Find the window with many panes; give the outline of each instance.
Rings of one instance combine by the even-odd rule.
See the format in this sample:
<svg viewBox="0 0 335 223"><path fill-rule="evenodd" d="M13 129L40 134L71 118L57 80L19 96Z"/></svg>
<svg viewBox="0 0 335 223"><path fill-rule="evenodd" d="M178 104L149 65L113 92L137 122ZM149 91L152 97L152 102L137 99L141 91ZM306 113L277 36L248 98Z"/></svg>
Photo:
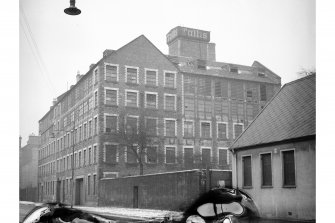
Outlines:
<svg viewBox="0 0 335 223"><path fill-rule="evenodd" d="M234 139L236 139L243 131L244 125L239 123L236 123L233 125L234 129Z"/></svg>
<svg viewBox="0 0 335 223"><path fill-rule="evenodd" d="M171 136L169 137L176 136L176 120L166 119L165 122L165 136Z"/></svg>
<svg viewBox="0 0 335 223"><path fill-rule="evenodd" d="M97 145L94 145L93 148L93 152L92 156L93 160L93 163L97 163Z"/></svg>
<svg viewBox="0 0 335 223"><path fill-rule="evenodd" d="M108 81L112 81L117 82L118 80L118 66L116 65L109 64L105 64L105 79Z"/></svg>
<svg viewBox="0 0 335 223"><path fill-rule="evenodd" d="M148 146L146 149L147 164L148 163L157 163L158 156L157 155L157 146Z"/></svg>
<svg viewBox="0 0 335 223"><path fill-rule="evenodd" d="M211 96L211 89L212 91L211 83L211 79L209 78L199 78L198 81L198 95L207 96Z"/></svg>
<svg viewBox="0 0 335 223"><path fill-rule="evenodd" d="M145 107L148 108L155 108L153 109L157 108L157 103L158 105L157 101L158 97L157 98L157 93L152 93L146 92L145 95Z"/></svg>
<svg viewBox="0 0 335 223"><path fill-rule="evenodd" d="M138 151L137 150L137 146L133 145L135 146L130 147L132 146L127 146L126 151L126 162L129 163L137 163L137 155L136 155Z"/></svg>
<svg viewBox="0 0 335 223"><path fill-rule="evenodd" d="M164 109L167 110L176 110L176 95L166 94L164 96L165 101L164 99Z"/></svg>
<svg viewBox="0 0 335 223"><path fill-rule="evenodd" d="M184 164L186 168L192 168L193 166L194 158L193 151L193 147L185 147L184 150Z"/></svg>
<svg viewBox="0 0 335 223"><path fill-rule="evenodd" d="M184 122L184 137L193 137L194 135L194 121L190 121L186 120Z"/></svg>
<svg viewBox="0 0 335 223"><path fill-rule="evenodd" d="M117 132L118 124L118 120L116 115L105 115L105 132L111 133L115 133Z"/></svg>
<svg viewBox="0 0 335 223"><path fill-rule="evenodd" d="M126 67L126 82L128 83L137 84L138 82L138 68L132 67Z"/></svg>
<svg viewBox="0 0 335 223"><path fill-rule="evenodd" d="M201 124L201 137L206 138L210 138L211 136L211 124L210 122L206 122L202 121L200 122Z"/></svg>
<svg viewBox="0 0 335 223"><path fill-rule="evenodd" d="M98 117L95 117L94 120L94 134L98 134Z"/></svg>
<svg viewBox="0 0 335 223"><path fill-rule="evenodd" d="M94 82L95 84L98 83L98 68L96 68L93 73L94 73Z"/></svg>
<svg viewBox="0 0 335 223"><path fill-rule="evenodd" d="M266 101L267 99L266 85L262 84L260 86L260 100L262 101Z"/></svg>
<svg viewBox="0 0 335 223"><path fill-rule="evenodd" d="M268 153L264 154L260 154L261 163L262 179L262 186L272 186L272 170L271 153Z"/></svg>
<svg viewBox="0 0 335 223"><path fill-rule="evenodd" d="M166 87L175 88L176 79L175 79L176 77L175 73L169 72L165 72L164 75L164 86Z"/></svg>
<svg viewBox="0 0 335 223"><path fill-rule="evenodd" d="M126 131L128 135L130 135L137 134L138 128L138 117L134 116L127 116L126 121Z"/></svg>
<svg viewBox="0 0 335 223"><path fill-rule="evenodd" d="M186 118L194 118L195 116L195 101L193 97L185 97L184 100L184 113Z"/></svg>
<svg viewBox="0 0 335 223"><path fill-rule="evenodd" d="M166 149L166 158L165 156L166 160L165 160L166 162L164 163L171 164L175 163L176 159L176 149L177 148L168 146L164 149Z"/></svg>
<svg viewBox="0 0 335 223"><path fill-rule="evenodd" d="M201 156L202 164L205 166L209 166L211 163L211 148L202 148L201 151Z"/></svg>
<svg viewBox="0 0 335 223"><path fill-rule="evenodd" d="M194 77L184 76L184 94L195 94L195 88L196 84L195 84L196 82Z"/></svg>
<svg viewBox="0 0 335 223"><path fill-rule="evenodd" d="M283 186L286 187L294 186L296 185L295 178L295 165L294 150L289 150L287 151L282 151L282 156L283 174Z"/></svg>
<svg viewBox="0 0 335 223"><path fill-rule="evenodd" d="M106 144L105 147L105 154L104 161L107 163L111 163L111 164L119 162L118 161L118 147L119 146L115 145Z"/></svg>
<svg viewBox="0 0 335 223"><path fill-rule="evenodd" d="M252 169L251 160L251 156L243 156L242 159L243 181L243 186L246 187L251 187L252 185Z"/></svg>
<svg viewBox="0 0 335 223"><path fill-rule="evenodd" d="M107 89L106 87L105 92L105 104L108 105L118 105L118 89Z"/></svg>
<svg viewBox="0 0 335 223"><path fill-rule="evenodd" d="M145 72L145 84L151 86L157 86L157 82L158 84L157 79L158 81L157 74L157 70L152 70L146 69Z"/></svg>
<svg viewBox="0 0 335 223"><path fill-rule="evenodd" d="M219 139L223 139L223 140L227 139L227 135L228 135L227 131L228 127L227 129L227 123L219 122L217 122L217 138Z"/></svg>
<svg viewBox="0 0 335 223"><path fill-rule="evenodd" d="M225 166L229 164L229 156L228 149L226 148L219 148L218 150L219 154L217 155L219 155L218 160L219 158L219 165L221 166Z"/></svg>
<svg viewBox="0 0 335 223"><path fill-rule="evenodd" d="M126 104L124 105L134 107L138 107L138 91L134 91L126 90Z"/></svg>
<svg viewBox="0 0 335 223"><path fill-rule="evenodd" d="M157 118L146 118L145 121L146 128L145 130L148 135L157 135L157 120L158 122Z"/></svg>

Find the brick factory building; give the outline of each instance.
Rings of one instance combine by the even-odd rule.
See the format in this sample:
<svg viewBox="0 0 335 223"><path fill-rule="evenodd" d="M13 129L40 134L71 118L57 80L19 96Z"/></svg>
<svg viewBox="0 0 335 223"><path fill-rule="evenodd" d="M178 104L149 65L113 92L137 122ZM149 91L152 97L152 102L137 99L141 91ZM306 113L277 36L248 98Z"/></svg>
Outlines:
<svg viewBox="0 0 335 223"><path fill-rule="evenodd" d="M165 55L150 42L143 34L118 50L105 50L102 59L91 66L86 74L77 76L77 83L55 100L53 105L39 122L39 134L41 135L42 145L39 152L39 199L44 200L56 200L71 203L72 193L76 204L94 205L99 203L99 192L98 187L100 179L113 178L132 175L157 173L208 167L212 169L231 169L231 159L227 150L233 141L255 117L267 102L281 88L281 78L257 61L250 66L239 65L216 61L215 44L210 42L210 32L177 26L167 34L167 43L169 47L169 55ZM76 181L72 188L72 173Z"/></svg>

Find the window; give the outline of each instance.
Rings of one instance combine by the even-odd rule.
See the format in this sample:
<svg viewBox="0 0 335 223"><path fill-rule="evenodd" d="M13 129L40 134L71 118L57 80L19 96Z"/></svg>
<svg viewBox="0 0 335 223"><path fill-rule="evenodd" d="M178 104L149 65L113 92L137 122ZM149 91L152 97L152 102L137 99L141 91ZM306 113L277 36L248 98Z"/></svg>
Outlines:
<svg viewBox="0 0 335 223"><path fill-rule="evenodd" d="M137 134L138 130L138 117L134 116L127 116L126 121L126 132L128 135Z"/></svg>
<svg viewBox="0 0 335 223"><path fill-rule="evenodd" d="M243 131L244 124L243 126L243 124L239 124L235 123L234 126L234 139L236 139Z"/></svg>
<svg viewBox="0 0 335 223"><path fill-rule="evenodd" d="M126 99L125 103L126 101L125 105L127 106L138 107L138 91L134 91L126 90Z"/></svg>
<svg viewBox="0 0 335 223"><path fill-rule="evenodd" d="M253 93L251 90L248 90L247 93L247 98L252 98L253 96L252 92Z"/></svg>
<svg viewBox="0 0 335 223"><path fill-rule="evenodd" d="M98 105L98 91L95 91L94 94L94 106L97 107Z"/></svg>
<svg viewBox="0 0 335 223"><path fill-rule="evenodd" d="M91 119L88 123L88 137L91 137L92 135L92 121Z"/></svg>
<svg viewBox="0 0 335 223"><path fill-rule="evenodd" d="M83 166L86 166L87 158L87 151L85 148L83 151Z"/></svg>
<svg viewBox="0 0 335 223"><path fill-rule="evenodd" d="M138 68L134 67L127 67L126 65L126 82L128 83L137 84L138 82Z"/></svg>
<svg viewBox="0 0 335 223"><path fill-rule="evenodd" d="M82 151L79 151L78 160L78 167L81 167L82 165Z"/></svg>
<svg viewBox="0 0 335 223"><path fill-rule="evenodd" d="M118 80L118 66L116 65L109 64L105 64L105 80L110 81L112 81L117 82Z"/></svg>
<svg viewBox="0 0 335 223"><path fill-rule="evenodd" d="M97 134L98 132L98 117L95 117L94 120L94 134Z"/></svg>
<svg viewBox="0 0 335 223"><path fill-rule="evenodd" d="M229 156L228 149L226 148L220 148L218 149L219 155L219 165L221 166L225 166L229 164Z"/></svg>
<svg viewBox="0 0 335 223"><path fill-rule="evenodd" d="M150 92L145 92L145 107L148 108L157 108L157 103L158 105L157 100L158 100L157 93L152 92L148 93Z"/></svg>
<svg viewBox="0 0 335 223"><path fill-rule="evenodd" d="M145 69L145 84L148 85L153 86L157 86L158 83L157 79L158 81L157 76L157 70L153 70Z"/></svg>
<svg viewBox="0 0 335 223"><path fill-rule="evenodd" d="M94 84L98 83L98 69L97 67L94 71Z"/></svg>
<svg viewBox="0 0 335 223"><path fill-rule="evenodd" d="M184 109L185 117L190 118L194 118L195 116L195 103L194 98L189 98L185 97L184 102Z"/></svg>
<svg viewBox="0 0 335 223"><path fill-rule="evenodd" d="M111 164L119 162L118 161L118 146L116 145L112 145L106 144L105 147L105 154L104 161L107 163L111 163Z"/></svg>
<svg viewBox="0 0 335 223"><path fill-rule="evenodd" d="M96 174L94 174L93 177L93 194L96 194Z"/></svg>
<svg viewBox="0 0 335 223"><path fill-rule="evenodd" d="M262 84L260 86L260 100L262 101L266 101L267 99L266 89L266 85Z"/></svg>
<svg viewBox="0 0 335 223"><path fill-rule="evenodd" d="M106 87L105 92L105 104L108 105L118 105L118 89L107 89Z"/></svg>
<svg viewBox="0 0 335 223"><path fill-rule="evenodd" d="M118 128L118 120L116 115L106 115L105 113L105 132L114 133L116 133Z"/></svg>
<svg viewBox="0 0 335 223"><path fill-rule="evenodd" d="M185 147L184 150L184 163L186 168L193 168L193 164L194 160L193 155L193 148L191 147Z"/></svg>
<svg viewBox="0 0 335 223"><path fill-rule="evenodd" d="M165 110L176 110L176 95L165 94L164 97L165 100L164 107Z"/></svg>
<svg viewBox="0 0 335 223"><path fill-rule="evenodd" d="M87 192L89 196L91 192L91 177L92 176L88 175L87 180Z"/></svg>
<svg viewBox="0 0 335 223"><path fill-rule="evenodd" d="M283 173L283 186L295 186L296 182L295 181L295 165L294 150L290 150L288 151L282 151Z"/></svg>
<svg viewBox="0 0 335 223"><path fill-rule="evenodd" d="M92 163L92 149L90 146L88 149L88 165L91 165Z"/></svg>
<svg viewBox="0 0 335 223"><path fill-rule="evenodd" d="M202 164L205 166L209 166L211 163L211 148L202 148L201 152L202 152L201 156Z"/></svg>
<svg viewBox="0 0 335 223"><path fill-rule="evenodd" d="M157 118L146 118L146 128L145 132L146 131L148 135L157 135L157 120L158 122Z"/></svg>
<svg viewBox="0 0 335 223"><path fill-rule="evenodd" d="M196 86L195 82L195 78L186 76L184 76L184 94L195 94L195 86Z"/></svg>
<svg viewBox="0 0 335 223"><path fill-rule="evenodd" d="M272 186L272 172L271 157L271 153L266 153L268 154L261 154L260 156L261 160L262 176L262 186Z"/></svg>
<svg viewBox="0 0 335 223"><path fill-rule="evenodd" d="M201 137L206 138L210 138L211 136L211 124L210 122L206 122L202 121L200 122L201 124Z"/></svg>
<svg viewBox="0 0 335 223"><path fill-rule="evenodd" d="M224 140L228 138L227 135L228 137L227 127L227 123L218 122L217 125L217 138L220 139L224 139Z"/></svg>
<svg viewBox="0 0 335 223"><path fill-rule="evenodd" d="M87 135L87 124L86 122L83 126L83 139L86 139Z"/></svg>
<svg viewBox="0 0 335 223"><path fill-rule="evenodd" d="M193 137L194 135L194 121L190 121L186 120L185 122L184 120L184 137Z"/></svg>
<svg viewBox="0 0 335 223"><path fill-rule="evenodd" d="M211 83L211 79L209 78L199 78L198 81L198 94L204 96L211 96L211 89L212 91Z"/></svg>
<svg viewBox="0 0 335 223"><path fill-rule="evenodd" d="M176 120L166 119L165 122L165 136L176 136Z"/></svg>
<svg viewBox="0 0 335 223"><path fill-rule="evenodd" d="M97 163L97 145L94 145L93 148L93 153L92 157L93 159L93 163Z"/></svg>
<svg viewBox="0 0 335 223"><path fill-rule="evenodd" d="M243 82L239 81L232 81L230 82L231 84L231 98L234 99L243 100L244 98L244 91Z"/></svg>
<svg viewBox="0 0 335 223"><path fill-rule="evenodd" d="M130 146L127 146L126 149L126 162L129 163L137 163L137 146L134 145L134 147L133 145L131 149Z"/></svg>
<svg viewBox="0 0 335 223"><path fill-rule="evenodd" d="M79 141L83 140L82 139L82 126L80 126L79 129ZM61 139L61 143L62 145L62 141Z"/></svg>
<svg viewBox="0 0 335 223"><path fill-rule="evenodd" d="M214 91L215 97L221 97L219 98L223 97L227 98L228 96L228 81L215 80L214 87Z"/></svg>
<svg viewBox="0 0 335 223"><path fill-rule="evenodd" d="M147 148L146 147L147 163L157 163L157 146L149 146Z"/></svg>
<svg viewBox="0 0 335 223"><path fill-rule="evenodd" d="M175 88L176 82L175 73L167 72L165 70L164 77L164 86L166 87Z"/></svg>
<svg viewBox="0 0 335 223"><path fill-rule="evenodd" d="M238 68L231 67L230 70L231 73L238 73Z"/></svg>
<svg viewBox="0 0 335 223"><path fill-rule="evenodd" d="M252 185L252 171L251 160L251 156L244 156L242 157L243 173L243 186L246 187L251 187Z"/></svg>
<svg viewBox="0 0 335 223"><path fill-rule="evenodd" d="M166 147L166 163L169 164L175 163L176 155L176 148L174 147Z"/></svg>

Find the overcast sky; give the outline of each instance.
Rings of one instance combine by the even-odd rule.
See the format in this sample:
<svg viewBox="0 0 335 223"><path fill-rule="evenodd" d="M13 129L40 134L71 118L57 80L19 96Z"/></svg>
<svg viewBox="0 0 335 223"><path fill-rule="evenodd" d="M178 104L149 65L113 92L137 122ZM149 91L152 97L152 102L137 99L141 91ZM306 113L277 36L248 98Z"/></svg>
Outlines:
<svg viewBox="0 0 335 223"><path fill-rule="evenodd" d="M216 61L246 65L250 65L257 60L282 77L282 85L301 77L296 73L303 68L310 69L315 67L315 0L189 0L171 0L167 1L159 0L76 0L76 6L83 12L78 16L67 16L63 11L69 4L69 0L20 0L19 32L20 50L19 59L20 71L19 76L20 134L23 138L24 146L30 133L38 134L38 122L48 111L53 99L66 91L75 81L75 77L78 69L82 75L87 72L90 64L95 63L100 60L105 49L117 49L143 34L166 55L168 51L165 35L174 27L181 26L211 31L211 42L216 43Z"/></svg>

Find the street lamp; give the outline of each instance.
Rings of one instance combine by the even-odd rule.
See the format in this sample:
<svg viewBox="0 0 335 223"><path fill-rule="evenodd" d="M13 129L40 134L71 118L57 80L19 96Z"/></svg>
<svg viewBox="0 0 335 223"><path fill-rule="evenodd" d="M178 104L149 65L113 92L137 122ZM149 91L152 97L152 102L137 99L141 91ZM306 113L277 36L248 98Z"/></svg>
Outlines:
<svg viewBox="0 0 335 223"><path fill-rule="evenodd" d="M70 7L69 7L65 9L64 10L65 13L69 15L79 15L81 12L81 10L76 7L75 4L75 0L70 0Z"/></svg>

